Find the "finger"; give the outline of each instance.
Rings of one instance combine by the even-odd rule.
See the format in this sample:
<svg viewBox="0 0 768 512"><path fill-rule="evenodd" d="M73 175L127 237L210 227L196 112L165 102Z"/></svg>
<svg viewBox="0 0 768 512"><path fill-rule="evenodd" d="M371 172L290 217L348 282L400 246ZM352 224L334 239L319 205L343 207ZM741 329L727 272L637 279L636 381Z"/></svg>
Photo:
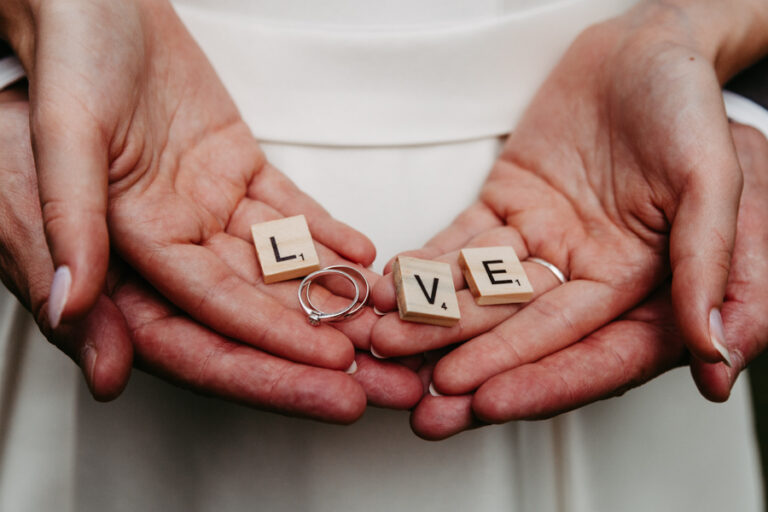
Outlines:
<svg viewBox="0 0 768 512"><path fill-rule="evenodd" d="M602 328L581 341L534 363L524 365L492 377L476 391L471 408L479 419L493 423L501 423L514 420L547 418L582 406L597 400L622 394L629 389L640 385L681 363L686 355L668 306L668 296L662 293L621 319Z"/></svg>
<svg viewBox="0 0 768 512"><path fill-rule="evenodd" d="M472 413L472 395L450 396L444 396L438 397L427 395L421 401L412 413L410 420L411 427L415 434L423 439L434 441L445 439L466 430L479 427L483 425Z"/></svg>
<svg viewBox="0 0 768 512"><path fill-rule="evenodd" d="M133 348L125 319L112 301L106 295L101 295L94 306L84 319L77 322L65 336L70 339L63 343L72 348L69 355L81 367L90 391L95 399L101 401L109 401L119 396L127 384L133 364Z"/></svg>
<svg viewBox="0 0 768 512"><path fill-rule="evenodd" d="M395 409L410 409L418 403L422 396L422 385L421 381L415 372L398 363L378 360L363 353L358 353L356 359L358 370L352 375L361 385L366 393L369 404L374 406Z"/></svg>
<svg viewBox="0 0 768 512"><path fill-rule="evenodd" d="M411 427L415 434L426 440L441 440L465 430L482 426L472 413L471 408L472 397L468 395L462 396L435 396L430 388L435 364L446 351L440 350L425 354L426 363L421 366L418 372L422 382L422 388L423 398L412 412L410 420Z"/></svg>
<svg viewBox="0 0 768 512"><path fill-rule="evenodd" d="M253 242L251 228L253 224L280 219L284 217L280 212L265 203L247 198L241 201L226 227L226 233L237 237L245 241L252 246ZM314 236L314 232L311 232L320 261L321 266L338 265L348 265L356 268L363 273L370 284L375 283L381 276L357 263L347 259L337 251ZM255 255L246 261L253 262ZM254 268L249 263L248 268ZM312 219L307 219L309 223Z"/></svg>
<svg viewBox="0 0 768 512"><path fill-rule="evenodd" d="M158 247L139 261L147 279L166 297L197 320L224 335L250 344L276 355L295 361L336 369L346 369L353 361L354 349L349 339L337 330L327 325L311 326L304 315L296 309L286 307L259 287L241 278L210 248L184 243ZM236 252L243 241L231 237L218 241L220 250Z"/></svg>
<svg viewBox="0 0 768 512"><path fill-rule="evenodd" d="M25 306L32 311L38 324L45 335L80 366L92 395L98 400L110 400L118 396L127 383L132 365L132 349L124 319L111 301L103 294L98 297L94 306L84 318L62 325L53 333L49 316L48 300L54 273L53 264L46 245L40 204L37 195L37 183L28 135L28 118L25 104L11 110L4 109L2 118L5 124L0 140L4 157L0 163L0 173L3 177L2 196L0 216L3 220L0 238L2 268L0 274L4 281L17 295Z"/></svg>
<svg viewBox="0 0 768 512"><path fill-rule="evenodd" d="M402 321L397 313L390 313L380 318L373 328L371 335L371 343L377 354L386 357L397 357L436 349L467 340L486 332L502 323L526 307L526 304L510 304L487 306L478 306L470 290L465 288L457 292L458 307L462 313L460 321L452 327L445 327ZM548 269L534 263L521 262L534 290L534 299L555 288L560 283Z"/></svg>
<svg viewBox="0 0 768 512"><path fill-rule="evenodd" d="M491 330L458 347L439 362L434 372L434 382L438 391L445 394L464 394L474 389L494 375L524 364L532 362L557 351L580 339L620 314L630 306L620 290L606 284L583 280L574 280L557 287L535 299L510 318Z"/></svg>
<svg viewBox="0 0 768 512"><path fill-rule="evenodd" d="M459 252L461 248L474 247L506 246L513 247L519 259L524 260L529 256L528 251L522 238L515 228L508 226L497 226L480 233L468 240L463 240L460 245L446 252L436 247L426 247L418 250L401 253L401 255L433 260L448 263L451 267L452 275L454 279L454 289L459 290L464 288L465 284L462 271L459 265ZM377 309L382 312L394 311L397 307L396 288L393 279L388 275L386 279L380 279L372 291L372 300Z"/></svg>
<svg viewBox="0 0 768 512"><path fill-rule="evenodd" d="M75 99L66 96L51 87L41 87L36 90L31 118L31 129L45 234L56 271L51 290L49 316L52 327L56 328L62 319L69 320L85 314L95 304L104 284L108 264L109 248L106 215L108 172L107 144L96 122Z"/></svg>
<svg viewBox="0 0 768 512"><path fill-rule="evenodd" d="M237 275L251 283L260 283L260 269L255 265L256 255L251 238L250 224L281 218L280 214L269 206L257 201L246 199L241 203L227 228L227 233L242 239L243 243L237 243L225 234L216 235L207 241L207 246L232 268ZM312 301L325 311L339 311L348 306L353 293L348 281L344 279L323 278L320 283L312 283ZM333 326L348 336L358 349L368 350L370 343L370 333L373 325L378 317L368 308L364 308L351 320L333 324ZM335 252L316 241L315 245L322 266L339 265L350 265L362 273L371 289L375 286L380 276L341 257ZM296 281L285 283L276 283L262 288L266 293L280 300L283 305L300 311L296 292L298 285Z"/></svg>
<svg viewBox="0 0 768 512"><path fill-rule="evenodd" d="M765 192L768 188L768 142L760 132L742 125L733 125L732 130L739 158L744 174L744 193L741 200L736 241L725 301L722 307L725 337L733 366L729 368L722 364L713 364L697 359L691 361L692 375L702 395L711 400L719 402L727 400L734 382L745 366L762 352L768 340L768 321L764 312L764 305L768 303L768 291L763 285L768 279L768 262L764 257L768 249L768 237L760 234L765 232L764 220L768 214L768 206L764 202Z"/></svg>
<svg viewBox="0 0 768 512"><path fill-rule="evenodd" d="M248 189L248 196L252 199L264 202L285 216L305 215L314 238L345 258L366 267L374 261L376 254L375 248L368 238L353 228L335 219L313 199L298 189L290 179L267 163L255 177Z"/></svg>
<svg viewBox="0 0 768 512"><path fill-rule="evenodd" d="M720 308L724 299L735 238L739 200L742 189L742 176L727 124L716 133L698 158L680 195L680 201L672 216L670 239L670 259L672 271L672 303L686 344L694 356L709 362L724 361L730 365L730 359L723 334L723 326Z"/></svg>
<svg viewBox="0 0 768 512"><path fill-rule="evenodd" d="M115 293L115 301L126 317L134 339L138 364L147 370L202 393L284 414L302 416L338 423L351 423L364 412L366 398L362 388L353 378L343 372L324 369L293 363L262 352L251 347L230 341L183 316L177 316L150 291L133 281L129 281Z"/></svg>

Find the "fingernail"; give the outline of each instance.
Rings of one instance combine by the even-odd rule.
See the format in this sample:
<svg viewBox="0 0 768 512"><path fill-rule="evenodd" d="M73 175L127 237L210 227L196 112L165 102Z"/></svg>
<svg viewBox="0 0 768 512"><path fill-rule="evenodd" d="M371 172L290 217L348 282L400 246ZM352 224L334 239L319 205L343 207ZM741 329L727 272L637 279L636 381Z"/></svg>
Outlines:
<svg viewBox="0 0 768 512"><path fill-rule="evenodd" d="M724 327L720 310L717 308L713 308L710 312L709 322L711 343L720 354L725 364L729 367L733 366L729 352L725 344L725 338Z"/></svg>
<svg viewBox="0 0 768 512"><path fill-rule="evenodd" d="M355 360L353 360L353 361L349 367L345 370L347 374L353 375L352 374L356 373L358 366Z"/></svg>
<svg viewBox="0 0 768 512"><path fill-rule="evenodd" d="M66 305L72 282L71 272L67 266L63 265L56 270L51 287L48 304L48 314L50 323L52 328L56 329L59 325L62 313Z"/></svg>
<svg viewBox="0 0 768 512"><path fill-rule="evenodd" d="M82 350L81 354L80 363L82 369L86 377L88 385L92 390L94 383L94 374L97 357L97 352L91 345L85 345Z"/></svg>
<svg viewBox="0 0 768 512"><path fill-rule="evenodd" d="M435 384L431 382L428 389L430 395L437 397L444 396L435 389L434 385Z"/></svg>
<svg viewBox="0 0 768 512"><path fill-rule="evenodd" d="M374 313L379 316L385 316L386 314L386 313L381 311L375 306L372 307Z"/></svg>
<svg viewBox="0 0 768 512"><path fill-rule="evenodd" d="M383 356L375 351L374 347L371 344L370 348L370 352L375 358L380 359L388 359L384 356Z"/></svg>

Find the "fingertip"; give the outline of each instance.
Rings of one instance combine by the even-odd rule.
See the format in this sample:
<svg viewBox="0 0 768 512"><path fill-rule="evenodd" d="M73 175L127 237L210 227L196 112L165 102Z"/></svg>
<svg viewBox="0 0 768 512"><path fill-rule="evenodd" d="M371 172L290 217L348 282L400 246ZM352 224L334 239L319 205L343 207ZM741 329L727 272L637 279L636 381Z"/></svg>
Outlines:
<svg viewBox="0 0 768 512"><path fill-rule="evenodd" d="M109 244L106 223L102 221L91 229L87 241L78 240L76 245L69 240L64 244L54 241L55 237L49 237L56 269L51 287L48 304L49 319L54 330L62 322L70 322L82 318L95 306L104 288L109 258Z"/></svg>
<svg viewBox="0 0 768 512"><path fill-rule="evenodd" d="M409 409L415 406L422 397L422 384L417 374L405 367L397 363L386 361L379 361L365 354L358 355L359 363L359 370L354 377L362 386L366 393L369 404L374 406L395 409Z"/></svg>
<svg viewBox="0 0 768 512"><path fill-rule="evenodd" d="M676 322L685 341L686 346L693 356L707 363L722 363L731 364L727 341L725 336L722 318L719 305L711 306L707 291L698 288L683 272L673 275L671 295Z"/></svg>
<svg viewBox="0 0 768 512"><path fill-rule="evenodd" d="M343 375L344 379L339 381L332 402L326 405L327 410L331 411L329 415L322 419L344 425L352 424L362 416L365 410L367 403L367 397L363 388L355 379L348 375Z"/></svg>
<svg viewBox="0 0 768 512"><path fill-rule="evenodd" d="M349 261L360 264L364 267L369 267L375 260L377 253L375 246L371 240L363 234L358 232L352 228L347 228L352 232L343 245L339 247L338 252Z"/></svg>
<svg viewBox="0 0 768 512"><path fill-rule="evenodd" d="M477 376L473 373L473 368L482 368L485 363L476 359L474 352L470 350L462 350L462 345L442 358L436 363L432 377L434 386L443 394L452 395L458 395L470 392L483 382L478 382Z"/></svg>
<svg viewBox="0 0 768 512"><path fill-rule="evenodd" d="M84 362L82 369L86 376L86 381L95 400L102 402L107 402L115 399L121 394L127 385L132 367L132 352L127 350L122 354L107 353L99 354L95 349L91 349L93 355L90 361L88 355L84 356Z"/></svg>
<svg viewBox="0 0 768 512"><path fill-rule="evenodd" d="M372 288L371 295L371 300L374 307L379 313L385 313L393 311L397 308L396 288L391 274L388 274L379 279Z"/></svg>
<svg viewBox="0 0 768 512"><path fill-rule="evenodd" d="M307 220L310 225L310 231L317 236L318 241L348 260L366 267L370 266L376 258L376 248L372 241L366 236L354 228L340 221L333 219L327 224L319 224L322 219L316 220L307 215Z"/></svg>
<svg viewBox="0 0 768 512"><path fill-rule="evenodd" d="M728 366L723 363L718 363L712 364L692 357L690 365L690 370L695 383L702 396L713 402L724 402L728 400L733 386L742 370L746 366L746 362L741 351L735 350L730 353L732 366Z"/></svg>
<svg viewBox="0 0 768 512"><path fill-rule="evenodd" d="M473 415L471 410L472 396L439 397L425 396L412 413L410 419L411 428L418 437L430 441L438 441L446 439L466 430L477 427L481 425Z"/></svg>
<svg viewBox="0 0 768 512"><path fill-rule="evenodd" d="M336 329L330 326L325 325L320 327L322 330L323 342L316 343L310 347L308 346L304 357L297 357L303 361L299 361L316 366L336 370L347 371L355 360L355 347L348 337Z"/></svg>
<svg viewBox="0 0 768 512"><path fill-rule="evenodd" d="M76 332L82 343L79 355L79 363L90 391L94 398L99 401L109 401L119 396L127 384L133 364L133 350L127 325L122 315L111 300L102 295L97 302L92 311L86 318Z"/></svg>
<svg viewBox="0 0 768 512"><path fill-rule="evenodd" d="M699 391L703 397L710 401L718 403L727 401L730 395L732 385L731 370L722 364L710 364L700 360L693 360L690 367L691 373L694 381Z"/></svg>

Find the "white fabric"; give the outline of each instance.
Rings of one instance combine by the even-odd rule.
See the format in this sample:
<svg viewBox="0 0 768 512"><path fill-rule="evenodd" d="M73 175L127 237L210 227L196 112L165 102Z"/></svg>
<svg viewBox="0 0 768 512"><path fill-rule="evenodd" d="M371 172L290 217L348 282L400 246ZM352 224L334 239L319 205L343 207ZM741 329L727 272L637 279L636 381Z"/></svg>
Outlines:
<svg viewBox="0 0 768 512"><path fill-rule="evenodd" d="M727 114L732 120L755 127L768 137L768 111L753 101L730 91L724 91L723 96Z"/></svg>
<svg viewBox="0 0 768 512"><path fill-rule="evenodd" d="M370 0L325 0L321 3L311 3L304 0L248 0L218 0L215 5L217 11L239 17L245 16L262 22L326 28L344 28L349 27L370 29L383 28L388 29L421 27L428 25L458 23L494 18L516 11L558 2L563 0L434 0L388 0L384 1ZM174 3L179 7L190 6L211 10L211 0L179 0Z"/></svg>
<svg viewBox="0 0 768 512"><path fill-rule="evenodd" d="M13 56L0 58L0 90L14 83L25 76L25 72L17 58Z"/></svg>
<svg viewBox="0 0 768 512"><path fill-rule="evenodd" d="M203 47L224 82L234 92L235 100L259 140L326 145L391 145L437 143L507 134L535 91L572 39L590 23L619 13L633 2L626 0L565 0L484 20L406 30L346 30L316 29L264 22L256 18L183 6L177 9L194 36L205 43ZM247 53L235 52L235 48L247 49Z"/></svg>
<svg viewBox="0 0 768 512"><path fill-rule="evenodd" d="M29 350L22 365L4 355L5 381L2 404L7 433L48 426L50 430L26 436L4 434L0 510L163 511L265 510L274 511L408 510L431 511L636 511L761 510L761 495L746 381L739 380L727 405L712 405L699 397L686 370L674 371L618 399L599 403L549 421L489 427L439 443L422 442L408 431L407 413L371 410L355 426L337 427L277 416L197 396L136 372L122 398L110 404L94 403L79 379L76 417L64 414L78 371L41 340L27 320L23 336L6 333L0 343L37 343L39 350ZM419 246L473 200L501 145L498 135L508 130L549 67L583 25L621 9L618 2L575 0L529 10L508 11L495 22L476 10L463 28L458 16L444 19L438 15L473 3L460 0L434 4L434 21L455 26L413 28L429 16L391 15L387 23L411 28L363 37L359 31L337 28L346 22L324 10L343 2L304 2L300 21L328 20L322 31L288 23L294 1L282 10L279 0L223 3L186 0L178 11L215 65L255 133L268 142L263 145L269 159L336 215L369 235L379 248L378 266L396 251ZM550 48L519 20L554 15L561 7L566 13L550 31L570 34ZM40 436L58 444L61 457L52 457L47 468L24 453L39 453L34 443ZM39 470L60 480L37 486L42 496L30 509L25 484ZM456 65L479 75L476 81L463 78L441 46L462 54L455 37L474 49ZM246 6L259 4L280 12L262 24ZM508 80L509 96L490 87L485 80ZM497 60L504 55L488 40L510 45L509 62ZM546 59L527 58L520 48L533 55L541 49ZM382 59L363 59L368 47ZM522 69L518 78L506 70L492 67ZM346 111L363 108L364 116ZM303 65L318 75L306 76Z"/></svg>

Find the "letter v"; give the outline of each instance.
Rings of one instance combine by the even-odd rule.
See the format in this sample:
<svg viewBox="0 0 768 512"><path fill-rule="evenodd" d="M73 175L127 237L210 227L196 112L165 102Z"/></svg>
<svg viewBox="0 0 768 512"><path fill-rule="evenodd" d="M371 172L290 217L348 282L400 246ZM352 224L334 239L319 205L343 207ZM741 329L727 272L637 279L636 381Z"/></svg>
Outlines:
<svg viewBox="0 0 768 512"><path fill-rule="evenodd" d="M424 284L421 278L418 274L414 274L414 276L426 298L429 304L433 305L435 302L439 278L433 278L432 289L431 294L428 293Z"/></svg>

